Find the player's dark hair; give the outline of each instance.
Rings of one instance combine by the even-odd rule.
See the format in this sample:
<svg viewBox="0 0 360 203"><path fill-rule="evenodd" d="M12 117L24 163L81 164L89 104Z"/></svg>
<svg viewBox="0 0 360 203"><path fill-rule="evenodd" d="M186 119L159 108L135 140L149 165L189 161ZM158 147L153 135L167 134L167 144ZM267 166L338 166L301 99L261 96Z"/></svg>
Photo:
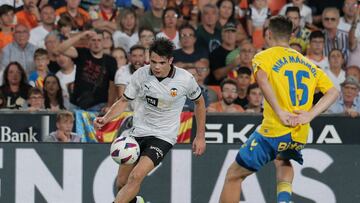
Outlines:
<svg viewBox="0 0 360 203"><path fill-rule="evenodd" d="M279 16L279 15L270 18L268 29L273 33L272 37L277 40L282 40L289 41L292 32L293 26L291 20L284 16Z"/></svg>
<svg viewBox="0 0 360 203"><path fill-rule="evenodd" d="M322 31L318 30L316 31L311 32L310 37L309 35L309 39L310 41L315 38L320 38L325 39L325 37Z"/></svg>
<svg viewBox="0 0 360 203"><path fill-rule="evenodd" d="M235 86L237 90L238 88L238 86L236 81L232 79L227 78L229 79L225 79L220 83L221 91L223 91L223 88L225 84L231 84Z"/></svg>
<svg viewBox="0 0 360 203"><path fill-rule="evenodd" d="M157 38L150 47L150 54L153 52L160 56L165 57L169 59L169 58L173 57L174 44L169 40L161 37L162 38Z"/></svg>

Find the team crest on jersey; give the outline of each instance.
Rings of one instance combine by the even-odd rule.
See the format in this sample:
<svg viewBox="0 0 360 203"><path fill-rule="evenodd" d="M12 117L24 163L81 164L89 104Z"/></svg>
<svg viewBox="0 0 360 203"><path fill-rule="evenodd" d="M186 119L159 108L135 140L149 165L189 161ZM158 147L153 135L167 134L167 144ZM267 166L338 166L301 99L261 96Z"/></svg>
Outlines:
<svg viewBox="0 0 360 203"><path fill-rule="evenodd" d="M171 88L170 93L171 96L173 97L177 96L177 89L175 88Z"/></svg>

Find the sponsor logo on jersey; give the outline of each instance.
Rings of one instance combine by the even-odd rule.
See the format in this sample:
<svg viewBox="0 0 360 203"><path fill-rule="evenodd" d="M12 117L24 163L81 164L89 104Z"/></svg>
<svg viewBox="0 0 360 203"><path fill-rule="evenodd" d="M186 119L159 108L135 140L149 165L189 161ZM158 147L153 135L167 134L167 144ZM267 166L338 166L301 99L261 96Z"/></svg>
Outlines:
<svg viewBox="0 0 360 203"><path fill-rule="evenodd" d="M150 96L146 96L146 99L147 103L153 106L157 107L158 105L158 99L156 98L154 98Z"/></svg>

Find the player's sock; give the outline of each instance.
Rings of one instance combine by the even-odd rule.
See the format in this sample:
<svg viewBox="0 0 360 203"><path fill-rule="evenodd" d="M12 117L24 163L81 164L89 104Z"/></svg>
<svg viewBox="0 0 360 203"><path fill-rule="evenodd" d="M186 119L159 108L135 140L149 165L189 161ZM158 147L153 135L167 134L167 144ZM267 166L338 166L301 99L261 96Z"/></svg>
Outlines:
<svg viewBox="0 0 360 203"><path fill-rule="evenodd" d="M277 202L280 203L290 203L291 201L292 187L291 183L287 182L279 182L277 185Z"/></svg>

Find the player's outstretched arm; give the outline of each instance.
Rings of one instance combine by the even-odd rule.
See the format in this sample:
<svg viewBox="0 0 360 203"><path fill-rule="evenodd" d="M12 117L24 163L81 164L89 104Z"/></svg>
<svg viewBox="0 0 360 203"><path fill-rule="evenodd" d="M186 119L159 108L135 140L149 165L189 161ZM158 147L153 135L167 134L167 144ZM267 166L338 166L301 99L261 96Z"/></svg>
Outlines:
<svg viewBox="0 0 360 203"><path fill-rule="evenodd" d="M282 123L287 126L296 126L297 124L296 115L293 114L285 111L281 109L271 86L268 80L266 72L262 70L259 68L255 76L258 84L263 93L266 100L270 105L274 111L278 116Z"/></svg>
<svg viewBox="0 0 360 203"><path fill-rule="evenodd" d="M335 101L339 95L339 91L334 87L333 87L329 89L325 94L316 104L309 112L303 111L295 111L293 112L298 114L298 120L299 124L304 124L308 123L321 113L325 111L331 104L335 102Z"/></svg>
<svg viewBox="0 0 360 203"><path fill-rule="evenodd" d="M205 137L205 127L206 113L205 102L203 96L201 96L195 101L195 115L197 127L196 134L196 136L193 142L192 149L193 147L193 153L198 156L203 154L204 153L206 148Z"/></svg>
<svg viewBox="0 0 360 203"><path fill-rule="evenodd" d="M102 117L96 117L94 121L94 126L96 129L100 129L107 123L115 118L119 115L126 109L128 102L128 101L125 97L121 97L119 100L112 105L107 113Z"/></svg>

